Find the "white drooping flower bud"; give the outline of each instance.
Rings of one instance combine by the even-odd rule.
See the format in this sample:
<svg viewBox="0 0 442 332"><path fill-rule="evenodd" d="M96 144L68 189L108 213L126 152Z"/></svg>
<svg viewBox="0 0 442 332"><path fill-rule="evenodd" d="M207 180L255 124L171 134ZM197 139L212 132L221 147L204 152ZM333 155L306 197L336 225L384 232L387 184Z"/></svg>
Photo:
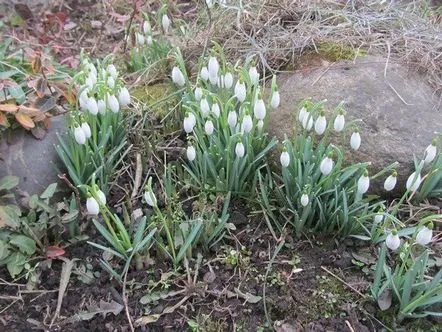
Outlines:
<svg viewBox="0 0 442 332"><path fill-rule="evenodd" d="M106 200L107 202L105 194L99 189L98 189L96 193L98 197L99 201L98 203L101 203L102 205L106 205Z"/></svg>
<svg viewBox="0 0 442 332"><path fill-rule="evenodd" d="M200 87L196 87L194 91L194 95L196 100L199 101L201 100L202 96L202 89Z"/></svg>
<svg viewBox="0 0 442 332"><path fill-rule="evenodd" d="M205 81L207 81L209 78L209 72L207 68L208 67L203 66L205 67L202 67L200 74L201 78Z"/></svg>
<svg viewBox="0 0 442 332"><path fill-rule="evenodd" d="M258 69L254 66L249 69L249 76L251 83L251 84L255 86L259 84L259 79L260 75L257 70Z"/></svg>
<svg viewBox="0 0 442 332"><path fill-rule="evenodd" d="M183 74L181 70L176 66L172 68L172 81L179 86L182 87L185 85L185 79Z"/></svg>
<svg viewBox="0 0 442 332"><path fill-rule="evenodd" d="M231 128L234 128L236 126L237 122L237 113L234 111L230 111L228 115L228 123Z"/></svg>
<svg viewBox="0 0 442 332"><path fill-rule="evenodd" d="M209 79L210 83L214 86L219 85L218 83L219 77L217 76L210 76L209 74Z"/></svg>
<svg viewBox="0 0 442 332"><path fill-rule="evenodd" d="M238 80L235 85L234 91L235 97L239 100L237 101L243 102L246 98L247 92L246 88L245 83L241 83L240 80Z"/></svg>
<svg viewBox="0 0 442 332"><path fill-rule="evenodd" d="M184 129L187 134L191 133L194 129L194 127L196 123L196 119L193 113L187 113L184 119L183 124Z"/></svg>
<svg viewBox="0 0 442 332"><path fill-rule="evenodd" d="M413 172L409 177L407 180L406 185L406 189L413 192L417 190L419 187L421 183L421 177L420 173Z"/></svg>
<svg viewBox="0 0 442 332"><path fill-rule="evenodd" d="M357 186L357 190L359 194L364 194L368 191L370 183L370 179L367 172L365 170L365 173L358 179Z"/></svg>
<svg viewBox="0 0 442 332"><path fill-rule="evenodd" d="M361 144L361 137L359 131L354 131L351 136L350 143L351 148L354 150L358 150Z"/></svg>
<svg viewBox="0 0 442 332"><path fill-rule="evenodd" d="M131 101L130 94L127 88L125 87L123 87L120 91L118 99L121 106L124 107L130 104Z"/></svg>
<svg viewBox="0 0 442 332"><path fill-rule="evenodd" d="M200 106L201 112L203 115L204 116L208 115L208 114L210 111L210 107L208 102L206 98L202 98L200 102Z"/></svg>
<svg viewBox="0 0 442 332"><path fill-rule="evenodd" d="M101 114L104 114L106 110L106 102L105 104L104 100L101 99L97 101L98 112Z"/></svg>
<svg viewBox="0 0 442 332"><path fill-rule="evenodd" d="M309 198L307 194L305 193L303 193L300 200L301 201L301 205L304 207L306 207L309 203Z"/></svg>
<svg viewBox="0 0 442 332"><path fill-rule="evenodd" d="M107 100L108 108L114 113L118 113L119 111L119 104L118 99L113 95L109 95L108 93Z"/></svg>
<svg viewBox="0 0 442 332"><path fill-rule="evenodd" d="M147 20L143 22L143 30L144 34L151 34L151 25L149 21Z"/></svg>
<svg viewBox="0 0 442 332"><path fill-rule="evenodd" d="M241 131L246 134L247 134L252 130L253 126L253 121L250 115L248 114L244 116L241 126Z"/></svg>
<svg viewBox="0 0 442 332"><path fill-rule="evenodd" d="M279 91L274 91L272 96L271 99L270 104L273 109L275 109L279 106L280 102L280 96Z"/></svg>
<svg viewBox="0 0 442 332"><path fill-rule="evenodd" d="M302 124L304 120L305 115L308 113L306 108L303 106L299 112L298 119L301 123Z"/></svg>
<svg viewBox="0 0 442 332"><path fill-rule="evenodd" d="M258 120L262 120L265 118L266 114L266 109L264 101L262 99L258 99L255 103L254 108L254 115Z"/></svg>
<svg viewBox="0 0 442 332"><path fill-rule="evenodd" d="M98 113L98 107L97 102L94 97L90 97L87 102L87 108L90 114L95 115L99 114Z"/></svg>
<svg viewBox="0 0 442 332"><path fill-rule="evenodd" d="M392 231L394 232L389 233L386 238L386 246L393 251L399 248L400 244L400 240L399 236L396 231Z"/></svg>
<svg viewBox="0 0 442 332"><path fill-rule="evenodd" d="M109 64L107 67L107 71L109 75L115 79L117 79L118 75L117 69L116 68L113 64Z"/></svg>
<svg viewBox="0 0 442 332"><path fill-rule="evenodd" d="M97 81L96 76L92 75L94 74L89 74L89 75L86 79L85 83L88 87L88 88L92 89L94 86L96 82Z"/></svg>
<svg viewBox="0 0 442 332"><path fill-rule="evenodd" d="M390 191L394 189L396 185L397 181L397 174L395 170L391 175L387 177L384 183L384 188L386 191Z"/></svg>
<svg viewBox="0 0 442 332"><path fill-rule="evenodd" d="M312 129L314 121L312 116L309 111L306 111L306 112L303 118L302 124L303 128L309 131Z"/></svg>
<svg viewBox="0 0 442 332"><path fill-rule="evenodd" d="M381 223L383 221L384 217L383 213L379 212L381 213L377 213L374 218L374 223L377 224Z"/></svg>
<svg viewBox="0 0 442 332"><path fill-rule="evenodd" d="M107 84L110 89L113 89L115 86L115 81L113 77L111 76L110 75L107 79Z"/></svg>
<svg viewBox="0 0 442 332"><path fill-rule="evenodd" d="M220 108L218 104L219 103L214 103L212 106L211 110L212 112L215 116L217 119L220 115Z"/></svg>
<svg viewBox="0 0 442 332"><path fill-rule="evenodd" d="M149 206L154 207L157 205L157 200L155 195L152 190L153 189L149 189L145 191L144 196L146 202Z"/></svg>
<svg viewBox="0 0 442 332"><path fill-rule="evenodd" d="M89 99L88 94L88 87L81 92L81 93L79 97L79 104L82 111L87 111L87 103Z"/></svg>
<svg viewBox="0 0 442 332"><path fill-rule="evenodd" d="M238 142L235 147L235 152L237 157L242 158L245 154L245 150L244 146L242 142Z"/></svg>
<svg viewBox="0 0 442 332"><path fill-rule="evenodd" d="M165 33L169 33L168 32L170 25L170 20L167 14L164 14L162 17L162 27Z"/></svg>
<svg viewBox="0 0 442 332"><path fill-rule="evenodd" d="M137 45L142 46L145 44L145 39L144 35L140 33L136 33L136 41Z"/></svg>
<svg viewBox="0 0 442 332"><path fill-rule="evenodd" d="M186 154L187 158L191 163L194 159L195 161L196 155L196 151L194 146L191 145L187 147Z"/></svg>
<svg viewBox="0 0 442 332"><path fill-rule="evenodd" d="M210 10L213 6L213 1L211 0L205 0L207 6Z"/></svg>
<svg viewBox="0 0 442 332"><path fill-rule="evenodd" d="M344 113L340 113L335 119L334 124L334 129L336 132L340 132L344 129L345 125L345 118L343 114Z"/></svg>
<svg viewBox="0 0 442 332"><path fill-rule="evenodd" d="M321 112L320 116L316 119L315 124L315 130L316 134L321 135L325 132L327 124L326 118L325 117L322 112ZM305 117L305 114L304 115Z"/></svg>
<svg viewBox="0 0 442 332"><path fill-rule="evenodd" d="M285 149L284 149L280 156L280 162L282 166L283 167L285 168L289 166L290 162L290 156L287 150Z"/></svg>
<svg viewBox="0 0 442 332"><path fill-rule="evenodd" d="M146 44L150 46L151 45L153 44L153 39L151 35L148 35L146 38Z"/></svg>
<svg viewBox="0 0 442 332"><path fill-rule="evenodd" d="M207 120L205 124L205 133L209 136L213 134L214 128L213 122L211 120Z"/></svg>
<svg viewBox="0 0 442 332"><path fill-rule="evenodd" d="M425 153L425 158L424 160L425 164L428 164L432 162L435 158L437 154L436 140L435 142L435 140L426 148Z"/></svg>
<svg viewBox="0 0 442 332"><path fill-rule="evenodd" d="M209 57L208 66L209 77L216 78L214 77L218 78L219 64L217 58L213 56Z"/></svg>
<svg viewBox="0 0 442 332"><path fill-rule="evenodd" d="M331 173L333 166L334 163L330 156L327 156L321 161L320 168L321 173L325 176L326 176Z"/></svg>
<svg viewBox="0 0 442 332"><path fill-rule="evenodd" d="M90 74L94 75L96 78L97 74L97 70L94 64L90 63L88 63L87 66L87 70L88 70Z"/></svg>
<svg viewBox="0 0 442 332"><path fill-rule="evenodd" d="M430 224L430 227L424 226L418 233L416 237L416 242L422 246L425 246L431 242L433 234L432 229L432 224Z"/></svg>
<svg viewBox="0 0 442 332"><path fill-rule="evenodd" d="M257 129L260 131L262 131L264 125L264 121L263 120L259 120L257 123Z"/></svg>
<svg viewBox="0 0 442 332"><path fill-rule="evenodd" d="M88 199L87 197L86 205L87 211L89 215L95 215L95 216L99 214L99 205L97 201L93 197L89 197Z"/></svg>
<svg viewBox="0 0 442 332"><path fill-rule="evenodd" d="M83 122L81 125L81 129L82 129L86 138L87 139L91 137L91 130L89 124L87 122Z"/></svg>
<svg viewBox="0 0 442 332"><path fill-rule="evenodd" d="M82 128L83 127L77 126L74 129L74 137L77 143L81 145L85 144L86 142L86 136Z"/></svg>
<svg viewBox="0 0 442 332"><path fill-rule="evenodd" d="M228 72L224 75L224 86L226 89L230 89L233 85L233 77L232 73Z"/></svg>

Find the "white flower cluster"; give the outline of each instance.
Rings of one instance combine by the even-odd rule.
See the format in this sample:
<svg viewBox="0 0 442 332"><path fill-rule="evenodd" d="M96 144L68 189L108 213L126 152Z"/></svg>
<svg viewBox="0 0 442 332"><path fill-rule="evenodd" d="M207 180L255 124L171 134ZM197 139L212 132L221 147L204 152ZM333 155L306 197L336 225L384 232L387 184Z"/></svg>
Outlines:
<svg viewBox="0 0 442 332"><path fill-rule="evenodd" d="M94 186L94 195L90 194L86 201L86 207L88 214L88 215L95 216L99 214L100 210L100 206L106 205L106 197L105 195L98 187Z"/></svg>
<svg viewBox="0 0 442 332"><path fill-rule="evenodd" d="M428 223L430 224L420 227L416 235L415 240L416 243L422 246L425 246L431 243L433 235L433 223ZM386 238L385 242L387 247L393 251L399 248L401 244L401 240L397 231L393 230L394 231L389 232Z"/></svg>
<svg viewBox="0 0 442 332"><path fill-rule="evenodd" d="M85 58L82 63L83 72L80 90L81 92L78 98L80 109L83 113L80 118L84 119L90 116L105 116L106 112L118 113L121 107L124 107L130 104L131 100L130 94L128 90L122 83L118 76L117 68L112 64L108 64L107 68L100 68L97 70L96 66ZM90 125L85 120L80 123L74 123L73 134L77 143L81 145L85 144L92 134Z"/></svg>

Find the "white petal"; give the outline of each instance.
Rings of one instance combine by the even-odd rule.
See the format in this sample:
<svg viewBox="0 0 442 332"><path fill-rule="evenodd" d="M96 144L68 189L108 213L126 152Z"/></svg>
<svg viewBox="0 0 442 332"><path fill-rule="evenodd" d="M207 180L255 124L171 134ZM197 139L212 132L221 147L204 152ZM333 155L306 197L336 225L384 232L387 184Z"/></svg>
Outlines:
<svg viewBox="0 0 442 332"><path fill-rule="evenodd" d="M288 167L290 163L290 156L288 152L287 151L283 151L280 156L280 161L282 166L284 167Z"/></svg>
<svg viewBox="0 0 442 332"><path fill-rule="evenodd" d="M237 122L237 113L234 111L230 111L228 115L228 123L231 128L234 128L236 126Z"/></svg>
<svg viewBox="0 0 442 332"><path fill-rule="evenodd" d="M309 199L308 195L304 193L301 197L301 204L304 208L305 207L309 204Z"/></svg>
<svg viewBox="0 0 442 332"><path fill-rule="evenodd" d="M334 130L338 132L342 131L344 129L345 125L345 120L344 115L340 114L336 117L336 118L334 122Z"/></svg>
<svg viewBox="0 0 442 332"><path fill-rule="evenodd" d="M211 120L207 120L209 121L206 121L205 126L205 133L209 136L213 134L214 128L213 122Z"/></svg>
<svg viewBox="0 0 442 332"><path fill-rule="evenodd" d="M85 144L86 142L86 137L84 132L82 128L83 127L75 127L74 130L74 137L77 143L81 145Z"/></svg>
<svg viewBox="0 0 442 332"><path fill-rule="evenodd" d="M90 198L87 198L86 205L87 211L89 215L98 215L99 213L99 205L97 201L92 197L88 197Z"/></svg>
<svg viewBox="0 0 442 332"><path fill-rule="evenodd" d="M186 151L187 159L192 162L196 157L196 151L194 146L188 146L187 150Z"/></svg>
<svg viewBox="0 0 442 332"><path fill-rule="evenodd" d="M81 129L82 129L86 138L86 139L91 137L91 130L89 124L85 122L84 121L81 125Z"/></svg>
<svg viewBox="0 0 442 332"><path fill-rule="evenodd" d="M245 149L243 143L239 142L236 145L235 150L235 154L236 152L237 157L241 158L243 157L245 153Z"/></svg>
<svg viewBox="0 0 442 332"><path fill-rule="evenodd" d="M331 158L327 157L325 157L322 161L320 165L320 170L323 175L327 176L332 171L333 165L333 161Z"/></svg>
<svg viewBox="0 0 442 332"><path fill-rule="evenodd" d="M272 96L271 101L270 103L272 108L275 109L279 106L280 102L280 95L278 91L274 91L273 95Z"/></svg>
<svg viewBox="0 0 442 332"><path fill-rule="evenodd" d="M421 245L424 246L430 243L432 239L432 230L424 226L418 233L416 237L416 242Z"/></svg>
<svg viewBox="0 0 442 332"><path fill-rule="evenodd" d="M362 175L358 180L357 187L357 191L361 194L363 194L367 192L369 188L370 183L370 179L368 176L364 175Z"/></svg>
<svg viewBox="0 0 442 332"><path fill-rule="evenodd" d="M315 124L315 131L318 135L322 135L325 132L326 128L326 120L325 116L319 116L316 121Z"/></svg>
<svg viewBox="0 0 442 332"><path fill-rule="evenodd" d="M353 132L351 136L350 143L352 149L354 150L358 150L361 144L361 137L359 133L360 132Z"/></svg>
<svg viewBox="0 0 442 332"><path fill-rule="evenodd" d="M398 249L400 245L400 239L398 235L393 235L391 232L389 235L388 233L386 240L386 244L389 249L394 250Z"/></svg>
<svg viewBox="0 0 442 332"><path fill-rule="evenodd" d="M397 181L397 177L393 175L389 175L391 176L387 177L384 183L384 188L386 191L390 191L394 189L396 185Z"/></svg>
<svg viewBox="0 0 442 332"><path fill-rule="evenodd" d="M416 172L413 172L409 177L407 180L406 185L406 189L413 192L417 190L419 187L421 183L421 175L419 174L416 175Z"/></svg>
<svg viewBox="0 0 442 332"><path fill-rule="evenodd" d="M265 118L266 114L266 109L264 101L262 99L258 99L255 104L254 107L254 115L258 120L262 120Z"/></svg>

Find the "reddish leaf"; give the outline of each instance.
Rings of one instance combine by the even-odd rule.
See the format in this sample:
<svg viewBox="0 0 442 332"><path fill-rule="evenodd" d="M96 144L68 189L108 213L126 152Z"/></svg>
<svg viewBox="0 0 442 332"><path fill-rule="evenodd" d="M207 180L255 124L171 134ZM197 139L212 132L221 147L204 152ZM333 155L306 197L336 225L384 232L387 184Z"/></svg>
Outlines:
<svg viewBox="0 0 442 332"><path fill-rule="evenodd" d="M6 115L2 113L0 113L0 126L6 127L6 128L10 126L8 121Z"/></svg>
<svg viewBox="0 0 442 332"><path fill-rule="evenodd" d="M35 124L31 118L27 115L21 112L19 112L15 114L15 116L16 120L21 124L23 128L28 129L28 130L35 127Z"/></svg>
<svg viewBox="0 0 442 332"><path fill-rule="evenodd" d="M57 246L48 246L46 249L46 256L51 259L61 256L65 254L65 250L64 249Z"/></svg>
<svg viewBox="0 0 442 332"><path fill-rule="evenodd" d="M0 104L0 111L6 112L10 112L12 113L17 111L18 110L18 106L14 104Z"/></svg>

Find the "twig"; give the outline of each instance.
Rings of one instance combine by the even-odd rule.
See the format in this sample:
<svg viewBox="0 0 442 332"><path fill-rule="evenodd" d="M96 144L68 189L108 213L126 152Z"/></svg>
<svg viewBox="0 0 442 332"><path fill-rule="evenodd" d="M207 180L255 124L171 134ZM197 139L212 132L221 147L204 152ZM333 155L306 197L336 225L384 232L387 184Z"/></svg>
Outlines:
<svg viewBox="0 0 442 332"><path fill-rule="evenodd" d="M138 191L138 189L141 183L142 171L141 155L142 154L138 153L136 155L136 167L134 183L133 192L132 190L131 198L133 198L137 195Z"/></svg>
<svg viewBox="0 0 442 332"><path fill-rule="evenodd" d="M72 184L67 177L66 174L58 174L58 178L66 183L67 185L75 194L77 206L77 207L79 210L81 216L81 208L80 193L77 187Z"/></svg>
<svg viewBox="0 0 442 332"><path fill-rule="evenodd" d="M389 82L386 82L389 86L396 94L401 100L403 103L409 106L411 106L414 104L407 103L400 95L395 89Z"/></svg>
<svg viewBox="0 0 442 332"><path fill-rule="evenodd" d="M345 320L345 322L348 327L350 331L351 332L355 332L355 331L348 320Z"/></svg>
<svg viewBox="0 0 442 332"><path fill-rule="evenodd" d="M125 53L126 52L127 42L132 24L132 23L137 12L138 11L136 3L138 1L134 0L133 1L133 10L130 17L129 22L128 28L127 29L125 37L124 35L123 53Z"/></svg>
<svg viewBox="0 0 442 332"><path fill-rule="evenodd" d="M55 321L58 317L60 313L64 295L66 291L69 282L72 269L74 260L71 260L67 258L61 256L57 257L57 258L63 261L62 269L61 273L59 290L58 295L56 311L53 317L51 322L51 326L53 325Z"/></svg>
<svg viewBox="0 0 442 332"><path fill-rule="evenodd" d="M329 274L338 280L349 288L353 291L355 292L363 298L366 298L366 296L350 285L342 279L332 272L328 270L328 269L323 266L321 266L321 270L322 269Z"/></svg>
<svg viewBox="0 0 442 332"><path fill-rule="evenodd" d="M128 302L126 294L126 286L128 270L130 269L126 269L123 281L122 288L123 286L122 297L125 309L126 315L129 325L131 332L134 332L134 326L133 326L131 317L129 311Z"/></svg>

